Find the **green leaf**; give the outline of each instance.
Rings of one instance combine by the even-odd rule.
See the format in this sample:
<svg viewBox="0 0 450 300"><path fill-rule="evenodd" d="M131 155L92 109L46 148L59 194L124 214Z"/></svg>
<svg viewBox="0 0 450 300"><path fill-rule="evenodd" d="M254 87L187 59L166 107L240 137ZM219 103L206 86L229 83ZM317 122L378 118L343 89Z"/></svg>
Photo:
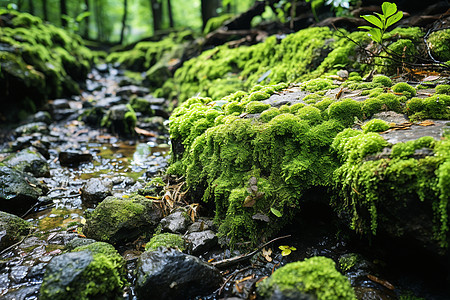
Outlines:
<svg viewBox="0 0 450 300"><path fill-rule="evenodd" d="M387 28L397 22L403 17L403 13L402 11L398 11L397 13L389 18L388 18L387 22L386 27Z"/></svg>
<svg viewBox="0 0 450 300"><path fill-rule="evenodd" d="M374 41L378 43L381 43L382 41L382 37L381 30L376 28L371 28L373 29L369 30L369 34Z"/></svg>
<svg viewBox="0 0 450 300"><path fill-rule="evenodd" d="M383 29L384 25L382 21L378 18L376 16L370 15L362 15L364 16L360 16L370 23L380 28L381 29Z"/></svg>
<svg viewBox="0 0 450 300"><path fill-rule="evenodd" d="M272 207L270 209L272 213L276 216L280 218L281 216L282 218L282 213L278 210Z"/></svg>
<svg viewBox="0 0 450 300"><path fill-rule="evenodd" d="M280 251L281 250L285 250L290 248L290 247L286 245L283 245L279 246Z"/></svg>
<svg viewBox="0 0 450 300"><path fill-rule="evenodd" d="M357 28L366 30L370 30L374 27L368 26L360 26Z"/></svg>
<svg viewBox="0 0 450 300"><path fill-rule="evenodd" d="M281 256L286 256L290 254L291 253L291 249L288 248L288 249L283 250L281 254L283 255Z"/></svg>
<svg viewBox="0 0 450 300"><path fill-rule="evenodd" d="M397 5L395 3L385 2L382 4L382 8L383 14L387 17L388 17L394 14L397 10Z"/></svg>
<svg viewBox="0 0 450 300"><path fill-rule="evenodd" d="M381 20L385 25L386 22L386 16L385 16L382 14L375 12L375 13Z"/></svg>

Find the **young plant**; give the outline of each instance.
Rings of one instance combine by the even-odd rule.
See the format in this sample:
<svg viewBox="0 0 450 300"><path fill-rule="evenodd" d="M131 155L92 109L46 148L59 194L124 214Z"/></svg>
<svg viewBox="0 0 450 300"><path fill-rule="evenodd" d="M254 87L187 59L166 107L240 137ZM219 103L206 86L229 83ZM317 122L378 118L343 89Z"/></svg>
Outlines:
<svg viewBox="0 0 450 300"><path fill-rule="evenodd" d="M365 26L361 26L357 28L368 30L369 37L376 42L380 44L382 43L384 33L388 27L394 24L400 20L403 16L403 11L397 11L397 6L395 3L385 2L382 5L382 10L383 14L375 13L378 16L372 15L364 15L360 16L370 23L377 27Z"/></svg>

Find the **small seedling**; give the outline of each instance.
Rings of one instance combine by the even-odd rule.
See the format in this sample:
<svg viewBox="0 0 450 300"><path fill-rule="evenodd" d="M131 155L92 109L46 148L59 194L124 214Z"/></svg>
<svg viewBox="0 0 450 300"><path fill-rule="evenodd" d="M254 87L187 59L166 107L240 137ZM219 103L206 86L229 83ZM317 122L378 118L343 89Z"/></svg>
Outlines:
<svg viewBox="0 0 450 300"><path fill-rule="evenodd" d="M360 16L370 23L377 27L365 26L361 26L357 28L368 30L369 37L376 42L380 44L383 40L383 36L387 28L392 25L399 21L403 16L403 11L397 11L397 6L395 3L385 2L382 5L382 10L383 14L375 13L378 16L372 15L364 15Z"/></svg>
<svg viewBox="0 0 450 300"><path fill-rule="evenodd" d="M296 251L297 249L295 247L289 246L279 246L279 249L282 250L282 256L286 256L290 254L292 251Z"/></svg>

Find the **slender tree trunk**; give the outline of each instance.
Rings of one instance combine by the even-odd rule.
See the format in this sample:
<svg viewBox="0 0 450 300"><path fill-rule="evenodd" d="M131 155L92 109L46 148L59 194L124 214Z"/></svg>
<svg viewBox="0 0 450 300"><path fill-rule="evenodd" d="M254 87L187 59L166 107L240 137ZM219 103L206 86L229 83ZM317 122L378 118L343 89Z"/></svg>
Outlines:
<svg viewBox="0 0 450 300"><path fill-rule="evenodd" d="M123 9L124 11L122 21L122 26L121 30L120 39L119 43L122 44L124 39L124 34L126 26L127 13L128 7L128 0L124 0L124 5Z"/></svg>
<svg viewBox="0 0 450 300"><path fill-rule="evenodd" d="M168 13L169 21L169 26L170 28L174 28L174 22L172 9L171 0L167 0Z"/></svg>
<svg viewBox="0 0 450 300"><path fill-rule="evenodd" d="M47 0L42 0L43 14L43 19L46 21L48 21L48 11Z"/></svg>
<svg viewBox="0 0 450 300"><path fill-rule="evenodd" d="M208 20L213 17L217 16L217 12L216 11L218 7L219 3L217 0L201 0L201 8L202 20L203 26L202 24L202 29L204 29L206 25Z"/></svg>
<svg viewBox="0 0 450 300"><path fill-rule="evenodd" d="M67 22L65 18L62 16L67 15L67 11L66 0L61 0L59 1L60 5L60 13L61 23L63 27L65 27L67 26Z"/></svg>
<svg viewBox="0 0 450 300"><path fill-rule="evenodd" d="M34 7L33 0L28 0L29 12L30 14L34 15Z"/></svg>
<svg viewBox="0 0 450 300"><path fill-rule="evenodd" d="M103 32L101 19L100 12L100 0L95 0L94 4L95 14L95 18L97 30L97 39L98 41L102 40L103 36Z"/></svg>
<svg viewBox="0 0 450 300"><path fill-rule="evenodd" d="M84 19L85 21L85 26L83 36L88 39L89 39L89 34L90 20L90 16L88 16ZM89 0L85 0L85 11L87 12L91 11L90 10Z"/></svg>
<svg viewBox="0 0 450 300"><path fill-rule="evenodd" d="M161 29L162 19L162 6L159 0L150 0L150 6L152 11L153 23L153 27L154 33Z"/></svg>

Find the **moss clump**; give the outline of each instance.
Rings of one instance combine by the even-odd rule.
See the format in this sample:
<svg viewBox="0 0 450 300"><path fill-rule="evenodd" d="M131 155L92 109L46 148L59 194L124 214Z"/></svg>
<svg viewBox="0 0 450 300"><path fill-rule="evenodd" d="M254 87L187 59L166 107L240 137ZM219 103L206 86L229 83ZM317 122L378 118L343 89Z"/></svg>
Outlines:
<svg viewBox="0 0 450 300"><path fill-rule="evenodd" d="M389 77L382 75L377 75L373 77L372 82L378 85L379 84L380 84L385 87L391 87L392 85L392 81Z"/></svg>
<svg viewBox="0 0 450 300"><path fill-rule="evenodd" d="M450 96L450 85L438 85L435 90L436 92L436 94L445 94Z"/></svg>
<svg viewBox="0 0 450 300"><path fill-rule="evenodd" d="M415 96L416 94L416 89L408 84L404 82L399 82L392 87L392 91L396 93L401 93L409 98Z"/></svg>
<svg viewBox="0 0 450 300"><path fill-rule="evenodd" d="M389 124L386 121L378 119L372 119L364 124L362 127L363 131L363 133L374 132L381 132L385 131L390 128Z"/></svg>
<svg viewBox="0 0 450 300"><path fill-rule="evenodd" d="M163 234L158 234L152 237L150 241L146 244L145 249L145 251L152 251L156 250L160 247L169 248L175 248L181 250L179 251L184 251L186 247L185 246L186 243L182 236L178 235L179 234L167 233L161 233Z"/></svg>
<svg viewBox="0 0 450 300"><path fill-rule="evenodd" d="M436 94L432 96L424 99L418 98L413 98L406 103L406 109L407 113L412 120L429 118L438 119L450 119L450 107L449 109L450 101L450 96L443 94Z"/></svg>
<svg viewBox="0 0 450 300"><path fill-rule="evenodd" d="M431 33L428 39L428 44L434 56L441 61L445 62L450 61L450 29L445 29L443 30L436 31L432 33Z"/></svg>
<svg viewBox="0 0 450 300"><path fill-rule="evenodd" d="M258 294L264 298L270 299L275 291L279 291L284 295L292 293L308 294L319 300L328 300L343 299L347 300L356 299L356 297L348 279L341 274L336 270L334 261L328 258L319 256L310 258L300 262L289 263L275 271L271 276L260 283L257 290Z"/></svg>
<svg viewBox="0 0 450 300"><path fill-rule="evenodd" d="M414 154L415 151L424 148L433 148L434 146L435 141L432 137L426 136L427 137L422 137L416 140L410 141L403 143L398 143L393 146L392 149L391 157L396 158L402 158L402 159L410 157Z"/></svg>
<svg viewBox="0 0 450 300"><path fill-rule="evenodd" d="M327 90L334 87L332 80L321 78L316 78L318 79L314 79L307 81L300 86L301 89L304 90L312 92L322 91L323 90Z"/></svg>
<svg viewBox="0 0 450 300"><path fill-rule="evenodd" d="M27 235L30 231L31 227L30 223L12 214L7 213L0 210L0 232L2 232L2 236L0 239L0 251L10 246L19 241L21 236Z"/></svg>
<svg viewBox="0 0 450 300"><path fill-rule="evenodd" d="M328 108L328 113L329 117L339 120L346 126L350 126L354 123L355 119L362 119L363 115L362 110L362 106L360 102L350 99L346 99L344 100L335 102L331 104Z"/></svg>
<svg viewBox="0 0 450 300"><path fill-rule="evenodd" d="M260 116L260 120L263 122L268 122L273 119L273 118L281 113L278 108L272 107L262 112Z"/></svg>
<svg viewBox="0 0 450 300"><path fill-rule="evenodd" d="M270 104L267 104L256 101L250 101L246 106L246 112L251 114L260 113L270 108Z"/></svg>

